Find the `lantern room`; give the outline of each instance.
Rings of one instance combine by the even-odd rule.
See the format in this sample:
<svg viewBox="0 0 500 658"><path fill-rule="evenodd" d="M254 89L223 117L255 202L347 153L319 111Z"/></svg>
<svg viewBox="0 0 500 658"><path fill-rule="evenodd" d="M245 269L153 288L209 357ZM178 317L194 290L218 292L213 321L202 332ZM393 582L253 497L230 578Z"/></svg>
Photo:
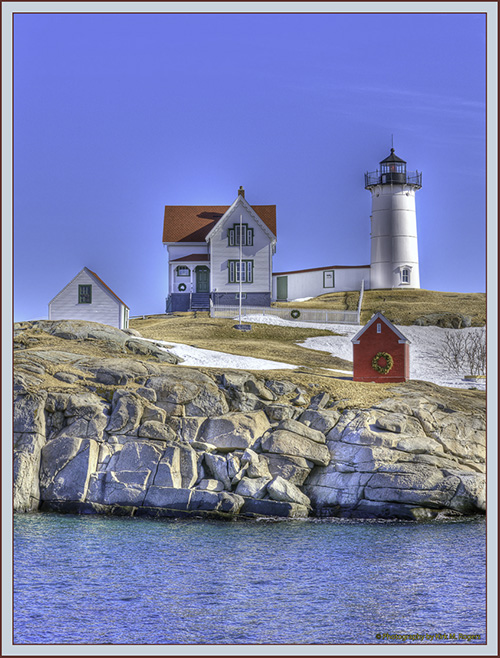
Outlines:
<svg viewBox="0 0 500 658"><path fill-rule="evenodd" d="M406 167L407 162L395 155L394 148L391 148L390 155L379 163L380 168L373 172L367 172L365 175L365 188L368 189L376 185L394 184L409 185L418 189L422 186L422 174L418 172L407 172Z"/></svg>
<svg viewBox="0 0 500 658"><path fill-rule="evenodd" d="M391 148L391 152L389 156L380 162L381 182L382 184L389 183L406 183L406 162L394 154L394 148Z"/></svg>

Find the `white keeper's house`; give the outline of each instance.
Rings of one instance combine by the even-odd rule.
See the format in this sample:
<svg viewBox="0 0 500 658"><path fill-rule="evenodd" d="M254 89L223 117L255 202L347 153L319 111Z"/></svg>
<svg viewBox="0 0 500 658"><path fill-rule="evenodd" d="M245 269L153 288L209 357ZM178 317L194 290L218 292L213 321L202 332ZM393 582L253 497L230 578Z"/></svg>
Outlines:
<svg viewBox="0 0 500 658"><path fill-rule="evenodd" d="M283 301L316 296L327 293L366 289L401 288L420 288L415 201L415 191L421 188L422 173L406 171L406 162L397 156L392 148L389 156L379 163L379 169L365 174L365 188L371 192L372 201L371 224L371 263L364 265L337 265L273 273L272 262L277 240L275 205L252 206L246 201L244 188L240 187L237 197L231 206L165 206L163 244L167 247L169 259L169 287L166 311L208 310L211 300L214 305L238 305L241 285L242 306L270 306L272 301Z"/></svg>

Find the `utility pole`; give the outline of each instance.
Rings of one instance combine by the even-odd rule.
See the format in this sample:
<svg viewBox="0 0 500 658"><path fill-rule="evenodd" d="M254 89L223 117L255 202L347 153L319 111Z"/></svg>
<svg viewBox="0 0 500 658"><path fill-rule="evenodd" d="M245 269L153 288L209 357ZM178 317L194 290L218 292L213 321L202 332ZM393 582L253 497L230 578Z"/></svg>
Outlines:
<svg viewBox="0 0 500 658"><path fill-rule="evenodd" d="M240 213L240 219L239 242L239 325L241 325L242 303L242 213Z"/></svg>

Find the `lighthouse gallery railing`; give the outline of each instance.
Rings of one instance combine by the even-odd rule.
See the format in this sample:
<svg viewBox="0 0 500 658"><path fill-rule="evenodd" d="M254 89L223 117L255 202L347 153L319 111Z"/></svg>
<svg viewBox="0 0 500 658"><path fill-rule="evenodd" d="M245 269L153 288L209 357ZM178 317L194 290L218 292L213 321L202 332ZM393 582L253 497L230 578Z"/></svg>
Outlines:
<svg viewBox="0 0 500 658"><path fill-rule="evenodd" d="M377 171L365 173L365 188L373 185L394 183L411 185L419 188L422 187L422 172L385 172L383 173L377 170Z"/></svg>

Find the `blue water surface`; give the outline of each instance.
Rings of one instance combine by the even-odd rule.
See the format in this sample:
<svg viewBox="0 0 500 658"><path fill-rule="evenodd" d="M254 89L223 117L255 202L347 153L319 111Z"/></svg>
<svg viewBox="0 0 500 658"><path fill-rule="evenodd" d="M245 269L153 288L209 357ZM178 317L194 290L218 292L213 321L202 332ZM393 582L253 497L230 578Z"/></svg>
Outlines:
<svg viewBox="0 0 500 658"><path fill-rule="evenodd" d="M403 640L409 643L485 643L485 524L482 518L450 522L354 522L330 520L227 522L38 514L15 515L14 546L14 643L179 644L360 644L401 643L401 639L387 637L398 634L424 634L428 640ZM481 636L473 639L459 638L459 634ZM449 635L438 640L436 634Z"/></svg>

